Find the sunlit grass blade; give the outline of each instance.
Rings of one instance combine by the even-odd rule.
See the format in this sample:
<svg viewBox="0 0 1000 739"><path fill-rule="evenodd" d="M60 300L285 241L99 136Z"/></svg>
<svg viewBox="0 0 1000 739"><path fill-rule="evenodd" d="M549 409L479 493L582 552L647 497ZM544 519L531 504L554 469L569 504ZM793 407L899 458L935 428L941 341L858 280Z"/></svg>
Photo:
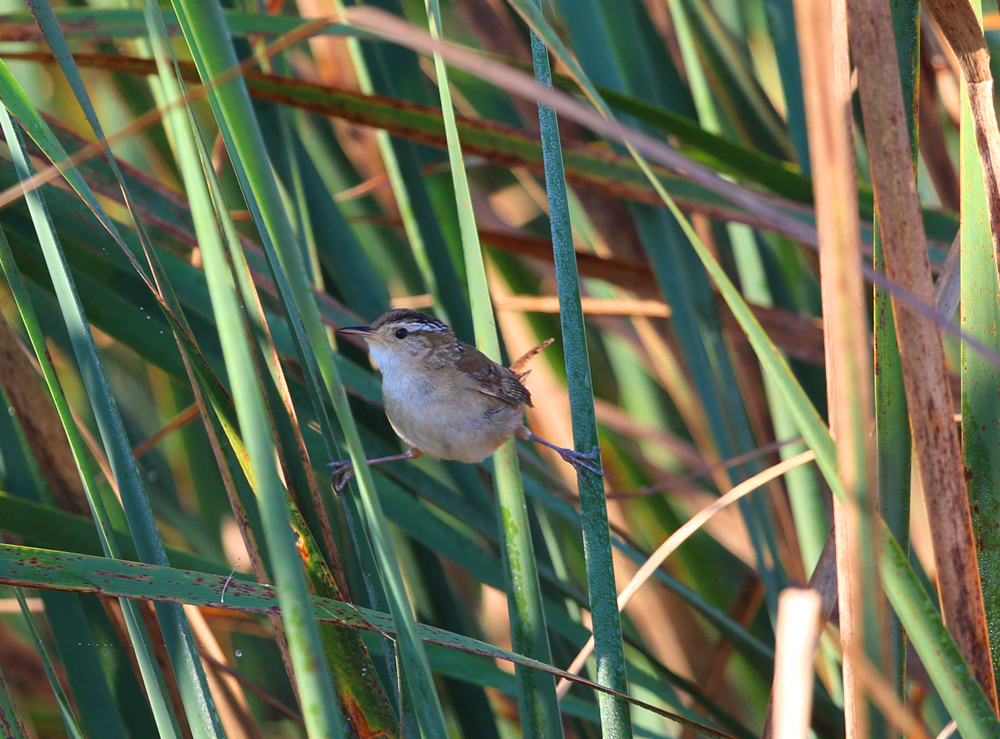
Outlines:
<svg viewBox="0 0 1000 739"><path fill-rule="evenodd" d="M165 636L188 719L196 735L206 737L222 736L222 730L217 718L213 697L209 689L201 662L187 620L179 609L169 609L163 614L161 626ZM30 0L29 7L57 58L61 68L97 139L105 139L104 132L77 67L48 0ZM151 560L158 564L165 564L167 560L161 544L156 552L159 535L136 531L136 524L130 519L140 550L144 546L143 539L152 537L156 559ZM132 198L110 147L104 154L121 186L126 205L132 210ZM146 255L152 254L152 246L147 239L141 223L137 218L136 225ZM152 521L152 511L142 511L148 519L144 525L149 528ZM118 432L118 444L126 438L122 427ZM130 472L138 482L138 470L134 463ZM127 461L133 462L130 453Z"/></svg>
<svg viewBox="0 0 1000 739"><path fill-rule="evenodd" d="M544 662L552 661L531 536L531 531L514 440L510 438L493 456L495 489L503 542L504 577L507 588L512 644L516 651ZM478 348L494 361L501 361L499 342L485 269L452 101L446 66L442 57L435 56L435 69L446 135L476 342ZM563 735L553 681L548 678L527 670L517 670L518 698L522 730L526 737L557 739ZM425 9L429 26L434 37L442 36L440 5L436 0L426 0Z"/></svg>
<svg viewBox="0 0 1000 739"><path fill-rule="evenodd" d="M416 636L413 618L383 514L349 406L306 275L297 244L266 159L266 150L242 78L216 89L210 98L228 150L267 253L291 327L313 405L331 460L335 443L325 409L327 397L333 401L355 468L368 528L399 635L400 655L415 703L432 735L442 735L444 721L423 648ZM211 80L238 66L225 29L224 19L218 3L177 0L174 5L203 80ZM282 501L280 519L287 516ZM301 577L301 570L296 568L296 577ZM276 499L268 505L279 506ZM262 480L265 490L271 486Z"/></svg>
<svg viewBox="0 0 1000 739"><path fill-rule="evenodd" d="M322 651L318 628L303 610L308 598L306 579L291 535L292 531L285 502L286 493L277 468L270 421L245 323L226 256L222 228L217 220L209 185L206 181L193 132L183 111L173 117L175 139L181 149L180 162L192 200L194 223L203 255L206 275L236 409L254 475L265 534L271 554L271 565L279 591L285 617L285 628L305 719L310 733L326 736L349 736L349 730L336 697L328 667L313 658ZM160 57L161 79L167 86L166 93L180 93L157 34L151 37ZM158 7L147 7L147 19L156 31Z"/></svg>

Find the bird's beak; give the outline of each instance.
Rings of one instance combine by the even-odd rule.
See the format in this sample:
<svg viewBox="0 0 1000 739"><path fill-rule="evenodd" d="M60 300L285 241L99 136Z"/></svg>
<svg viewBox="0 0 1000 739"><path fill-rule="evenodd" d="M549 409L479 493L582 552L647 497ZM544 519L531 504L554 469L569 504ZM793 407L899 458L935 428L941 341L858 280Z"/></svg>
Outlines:
<svg viewBox="0 0 1000 739"><path fill-rule="evenodd" d="M352 327L346 327L335 330L335 333L343 335L352 335L363 336L371 334L372 329L368 326L356 326Z"/></svg>

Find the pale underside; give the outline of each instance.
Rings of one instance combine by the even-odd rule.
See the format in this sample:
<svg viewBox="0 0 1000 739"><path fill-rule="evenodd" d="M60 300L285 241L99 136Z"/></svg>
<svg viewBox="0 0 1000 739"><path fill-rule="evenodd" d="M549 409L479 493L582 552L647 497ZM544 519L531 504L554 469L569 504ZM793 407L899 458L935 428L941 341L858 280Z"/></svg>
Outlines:
<svg viewBox="0 0 1000 739"><path fill-rule="evenodd" d="M383 399L387 416L394 430L411 449L436 458L471 463L481 462L522 427L524 406L531 398L510 371L492 363L484 364L485 357L472 347L463 344L460 353L476 360L471 372L437 372L415 371L405 366L408 358L396 352L382 352L372 345L372 355L383 374Z"/></svg>

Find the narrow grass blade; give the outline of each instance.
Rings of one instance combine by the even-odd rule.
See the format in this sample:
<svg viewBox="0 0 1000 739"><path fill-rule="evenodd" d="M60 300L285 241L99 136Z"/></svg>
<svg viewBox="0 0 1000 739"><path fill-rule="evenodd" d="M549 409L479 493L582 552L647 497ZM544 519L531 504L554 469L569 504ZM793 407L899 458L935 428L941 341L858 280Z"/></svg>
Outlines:
<svg viewBox="0 0 1000 739"><path fill-rule="evenodd" d="M17 707L10 692L9 684L1 667L0 669L0 732L5 738L16 739L27 739L28 735Z"/></svg>
<svg viewBox="0 0 1000 739"><path fill-rule="evenodd" d="M41 379L19 345L19 335L5 322L0 322L0 383L3 387L0 399L14 413L0 415L0 461L5 485L21 497L9 499L43 511L46 521L57 505L79 512L87 509L86 496L59 418ZM80 715L80 721L88 735L125 739L126 734L119 711L100 665L94 637L76 594L51 592L42 594L49 631ZM61 684L50 675L50 680L68 731L81 732L71 708L60 694ZM0 513L3 529L20 536L30 545L42 544L33 536L35 527L14 531L17 514ZM35 639L47 675L52 674L51 660L44 642ZM87 519L86 526L93 535L92 553L101 553L101 547L92 522ZM66 540L57 536L49 548L62 548ZM35 633L34 617L22 609L31 630ZM0 272L7 261L0 253ZM15 590L16 598L21 599L21 591Z"/></svg>
<svg viewBox="0 0 1000 739"><path fill-rule="evenodd" d="M931 599L910 567L904 554L887 529L882 527L883 552L880 568L881 574L890 603L900 618L909 638L950 714L957 723L961 736L966 738L995 736L1000 730L996 715L978 683L973 671L969 668L936 609L929 605Z"/></svg>
<svg viewBox="0 0 1000 739"><path fill-rule="evenodd" d="M557 114L552 108L538 105L552 241L560 308L560 317L572 417L574 444L577 451L588 453L600 450L594 409L593 390L568 202ZM593 623L598 682L623 693L628 691L609 530L603 480L594 473L584 472L578 476L588 587ZM602 693L599 699L603 730L610 736L625 737L631 736L631 721L626 704ZM531 40L535 76L540 84L551 88L551 71L547 47L533 30Z"/></svg>
<svg viewBox="0 0 1000 739"><path fill-rule="evenodd" d="M874 349L877 372L875 377L876 443L879 506L884 520L904 552L909 552L911 465L912 454L908 410L903 376L890 293L883 285L876 285L874 301ZM914 171L917 167L917 124L916 77L919 66L919 1L893 3L893 21L905 108L909 113L907 121ZM890 680L901 697L906 696L906 637L896 614L889 613L889 652ZM875 225L873 267L878 272L885 273L885 258L880 228Z"/></svg>
<svg viewBox="0 0 1000 739"><path fill-rule="evenodd" d="M36 625L20 588L15 588L14 593L23 617L41 660L46 676L53 691L69 737L73 739L84 739L84 735L73 711L67 696L56 676L48 650L41 638Z"/></svg>
<svg viewBox="0 0 1000 739"><path fill-rule="evenodd" d="M992 563L1000 548L1000 531L989 522L996 521L1000 507L1000 370L985 361L979 353L963 344L961 358L962 396L962 439L966 477L974 527L987 623L992 639L994 673L1000 668L1000 649L995 636L1000 628L1000 573ZM961 324L965 330L994 349L1000 348L998 336L998 292L997 267L992 246L989 216L973 115L964 86L962 92L962 120L960 133L961 239ZM972 6L981 15L978 2Z"/></svg>

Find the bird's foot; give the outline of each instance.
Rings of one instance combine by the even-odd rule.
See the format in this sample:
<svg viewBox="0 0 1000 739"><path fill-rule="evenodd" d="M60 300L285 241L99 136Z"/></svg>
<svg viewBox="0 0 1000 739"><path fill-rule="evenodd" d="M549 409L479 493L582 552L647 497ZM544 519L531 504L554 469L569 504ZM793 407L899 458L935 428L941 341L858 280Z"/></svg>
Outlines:
<svg viewBox="0 0 1000 739"><path fill-rule="evenodd" d="M355 472L353 463L349 460L332 462L327 465L331 469L332 483L335 490L338 493L342 492L349 480L353 477Z"/></svg>
<svg viewBox="0 0 1000 739"><path fill-rule="evenodd" d="M556 448L562 459L574 467L578 474L582 474L583 470L585 469L603 477L613 477L591 462L599 457L599 449L587 454L570 449L560 448Z"/></svg>

